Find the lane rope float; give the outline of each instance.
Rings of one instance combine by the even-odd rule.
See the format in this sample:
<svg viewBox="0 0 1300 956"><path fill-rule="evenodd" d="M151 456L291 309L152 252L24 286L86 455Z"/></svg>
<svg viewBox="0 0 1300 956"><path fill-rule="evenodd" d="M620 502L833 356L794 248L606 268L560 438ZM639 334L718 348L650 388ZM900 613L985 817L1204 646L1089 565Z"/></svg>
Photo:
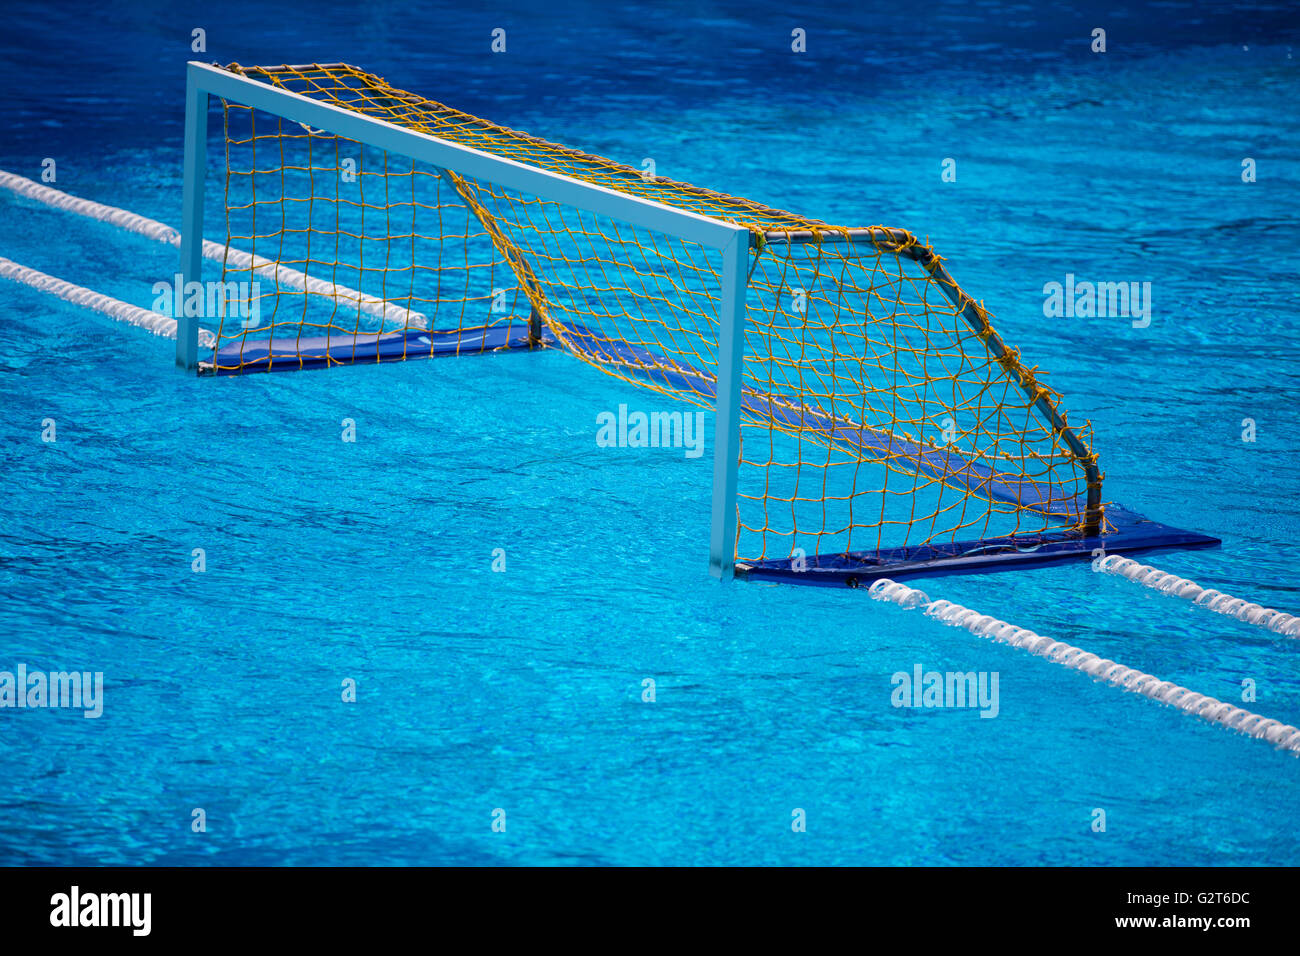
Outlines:
<svg viewBox="0 0 1300 956"><path fill-rule="evenodd" d="M429 329L429 320L425 314L399 306L372 295L314 277L261 256L255 255L205 239L203 243L203 255L210 260L224 263L239 271L250 271L283 285L335 301L349 303L366 313L403 328ZM179 249L181 234L171 226L124 209L77 197L10 172L0 169L0 186L48 206L107 223Z"/></svg>
<svg viewBox="0 0 1300 956"><path fill-rule="evenodd" d="M122 322L145 329L159 336L176 339L176 320L160 313L144 309L112 297L69 282L0 257L0 276L56 296L67 301L99 312ZM199 345L210 348L215 347L215 335L208 330L199 329Z"/></svg>
<svg viewBox="0 0 1300 956"><path fill-rule="evenodd" d="M868 592L873 599L892 602L904 608L920 608L927 615L949 625L964 628L976 635L1022 649L1059 665L1082 672L1118 688L1134 692L1221 726L1269 742L1279 749L1300 754L1300 728L1249 711L1086 651L1077 647L1014 625L947 600L933 600L924 592L887 579L880 579L872 584Z"/></svg>
<svg viewBox="0 0 1300 956"><path fill-rule="evenodd" d="M1094 561L1094 569L1121 576L1152 589L1188 600L1217 612L1292 638L1300 637L1300 617L1229 595L1217 590L1202 588L1194 582L1119 555L1111 555Z"/></svg>

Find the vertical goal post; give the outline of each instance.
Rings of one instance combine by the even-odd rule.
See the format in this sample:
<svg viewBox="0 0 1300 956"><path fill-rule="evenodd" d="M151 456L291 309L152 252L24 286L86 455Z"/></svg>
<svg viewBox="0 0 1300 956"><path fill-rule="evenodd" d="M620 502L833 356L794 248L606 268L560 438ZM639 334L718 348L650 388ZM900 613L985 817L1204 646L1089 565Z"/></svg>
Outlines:
<svg viewBox="0 0 1300 956"><path fill-rule="evenodd" d="M180 273L183 284L202 281L204 193L209 96L214 96L446 170L617 220L721 252L723 264L719 319L709 570L721 580L733 577L735 564L737 474L740 454L741 387L750 232L749 228L545 170L262 83L209 64L191 60L187 65L182 226ZM187 372L198 369L198 316L177 316L176 364Z"/></svg>

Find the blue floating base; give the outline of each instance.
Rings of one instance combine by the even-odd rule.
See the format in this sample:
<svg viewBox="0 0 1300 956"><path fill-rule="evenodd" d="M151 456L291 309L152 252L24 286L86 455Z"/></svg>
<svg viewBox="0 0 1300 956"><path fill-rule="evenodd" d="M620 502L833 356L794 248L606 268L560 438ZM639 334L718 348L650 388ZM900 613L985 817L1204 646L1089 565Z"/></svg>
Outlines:
<svg viewBox="0 0 1300 956"><path fill-rule="evenodd" d="M963 543L934 543L836 555L814 555L805 559L806 569L796 570L791 559L761 561L737 565L737 575L749 579L829 586L866 586L879 578L900 579L1004 571L1092 557L1097 549L1110 553L1130 553L1169 548L1189 549L1220 546L1220 539L1155 522L1114 503L1106 508L1106 520L1114 529L1107 534L1087 536L1074 532L1008 536Z"/></svg>
<svg viewBox="0 0 1300 956"><path fill-rule="evenodd" d="M471 355L530 347L527 321L517 321L490 327L465 330L434 331L414 330L375 334L341 334L313 337L285 337L273 339L236 339L216 351L211 361L203 364L201 372L220 375L233 375L264 371L284 371L429 358ZM555 341L548 336L543 336L543 343Z"/></svg>

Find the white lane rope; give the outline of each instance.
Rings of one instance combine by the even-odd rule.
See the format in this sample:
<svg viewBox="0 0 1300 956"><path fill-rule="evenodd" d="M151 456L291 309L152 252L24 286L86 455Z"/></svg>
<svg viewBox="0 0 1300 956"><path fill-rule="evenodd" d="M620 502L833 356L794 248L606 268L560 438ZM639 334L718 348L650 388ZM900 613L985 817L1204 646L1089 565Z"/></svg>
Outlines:
<svg viewBox="0 0 1300 956"><path fill-rule="evenodd" d="M391 303L372 295L311 276L268 259L204 239L202 253L208 259L227 263L238 270L250 271L284 285L333 300L352 304L368 314L402 327L429 329L429 321L426 315ZM51 207L110 224L160 242L179 248L181 237L177 230L165 224L120 208L77 197L10 172L0 170L0 186Z"/></svg>
<svg viewBox="0 0 1300 956"><path fill-rule="evenodd" d="M1249 711L1096 655L1078 648L945 600L932 601L924 592L887 579L879 579L870 586L869 593L874 599L893 602L905 608L922 608L927 615L950 625L965 628L974 634L1016 647L1120 688L1137 693L1213 723L1269 742L1279 749L1300 753L1300 728Z"/></svg>
<svg viewBox="0 0 1300 956"><path fill-rule="evenodd" d="M1191 581L1118 555L1111 555L1097 560L1093 564L1096 570L1118 575L1155 590L1188 600L1217 612L1272 631L1283 636L1294 638L1300 637L1300 617L1231 596L1215 589L1205 589Z"/></svg>
<svg viewBox="0 0 1300 956"><path fill-rule="evenodd" d="M79 286L0 257L0 276L56 296L70 302L105 314L119 321L143 328L159 336L174 339L176 335L176 320L163 314L143 309L104 294ZM207 349L215 346L215 336L209 330L199 329L199 344Z"/></svg>

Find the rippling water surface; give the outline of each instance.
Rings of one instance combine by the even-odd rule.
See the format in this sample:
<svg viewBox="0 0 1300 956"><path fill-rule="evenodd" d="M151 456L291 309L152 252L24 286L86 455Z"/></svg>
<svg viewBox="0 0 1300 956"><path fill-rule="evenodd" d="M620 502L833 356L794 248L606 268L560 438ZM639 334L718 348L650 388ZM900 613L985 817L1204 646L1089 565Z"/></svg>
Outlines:
<svg viewBox="0 0 1300 956"><path fill-rule="evenodd" d="M0 286L0 668L103 670L106 713L95 722L68 711L0 711L0 863L1299 863L1300 763L1267 747L855 591L715 584L705 573L710 459L594 448L594 413L630 399L624 387L557 354L516 355L210 381L175 373L169 343L13 284ZM1217 14L1179 3L1050 15L1036 5L989 2L890 12L814 13L756 0L619 12L603 4L549 3L532 12L270 5L86 5L23 20L0 35L0 167L34 177L52 156L61 189L178 223L183 69L193 27L207 27L209 60L255 63L347 60L473 113L670 175L849 225L900 225L928 237L999 328L1095 428L1109 496L1158 518L1223 537L1222 551L1163 554L1157 564L1207 585L1297 612L1300 463L1300 161L1300 30L1285 4ZM1300 725L1300 645L1079 566L922 583L929 591L1227 700L1255 681L1254 710ZM151 284L174 268L170 248L0 194L0 255L147 307ZM1000 715L890 707L891 673L924 668L1000 673ZM1153 321L1043 318L1042 285L1066 277L1152 282ZM791 28L808 30L808 53L788 53ZM508 54L487 52L496 26L507 29ZM1088 51L1095 26L1108 29L1108 53ZM939 182L942 158L958 159L958 182ZM206 809L208 833L190 832L193 808ZM341 419L356 421L357 443L339 442ZM358 703L339 701L344 678L358 682ZM1242 158L1257 160L1258 182L1241 182ZM791 833L792 808L807 811L808 832ZM1093 808L1107 810L1107 833L1090 832ZM507 549L508 573L490 571L495 547ZM57 421L57 443L41 442L42 420ZM640 702L644 678L657 681L657 702ZM496 807L508 811L507 833L489 828ZM192 549L205 549L207 572L191 572ZM1241 441L1243 418L1257 422L1258 441Z"/></svg>

